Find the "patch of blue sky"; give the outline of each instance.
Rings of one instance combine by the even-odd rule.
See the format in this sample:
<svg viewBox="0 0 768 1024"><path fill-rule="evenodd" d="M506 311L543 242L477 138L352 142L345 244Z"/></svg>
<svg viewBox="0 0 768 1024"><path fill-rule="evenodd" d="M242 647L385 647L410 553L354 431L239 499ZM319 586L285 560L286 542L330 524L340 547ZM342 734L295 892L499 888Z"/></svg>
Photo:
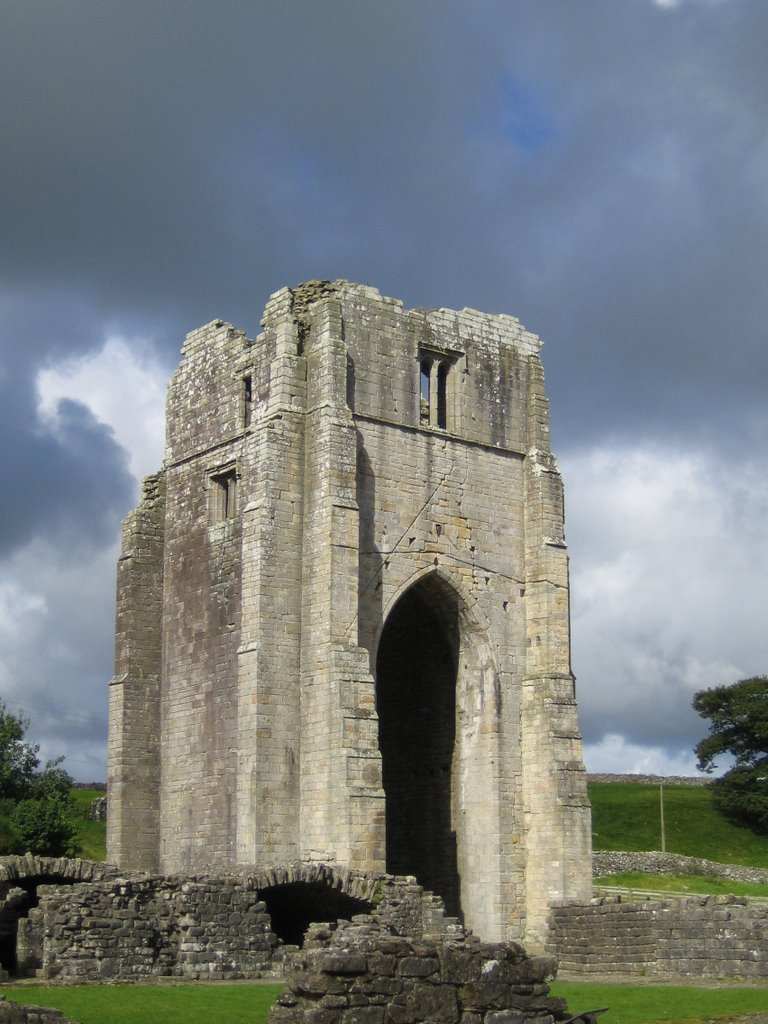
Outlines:
<svg viewBox="0 0 768 1024"><path fill-rule="evenodd" d="M510 75L504 75L500 83L502 106L501 126L504 136L523 152L534 154L539 152L548 146L561 135L553 116L542 97L534 88Z"/></svg>

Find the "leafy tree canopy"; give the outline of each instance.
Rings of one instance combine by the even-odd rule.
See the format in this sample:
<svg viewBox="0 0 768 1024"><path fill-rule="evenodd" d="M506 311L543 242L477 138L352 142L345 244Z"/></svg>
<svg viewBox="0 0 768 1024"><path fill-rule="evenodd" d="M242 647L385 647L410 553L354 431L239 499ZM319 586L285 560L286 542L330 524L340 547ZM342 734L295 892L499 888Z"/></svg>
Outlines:
<svg viewBox="0 0 768 1024"><path fill-rule="evenodd" d="M39 746L24 740L30 722L25 716L10 712L4 703L0 702L0 810L6 818L4 833L0 838L0 854L31 852L40 855L57 856L76 853L76 825L69 793L74 781L61 766L62 758L47 762L44 768L40 769Z"/></svg>
<svg viewBox="0 0 768 1024"><path fill-rule="evenodd" d="M10 816L10 826L15 852L28 851L34 854L56 857L77 855L78 849L76 838L77 827L72 801L57 794L38 798L22 800L16 804Z"/></svg>
<svg viewBox="0 0 768 1024"><path fill-rule="evenodd" d="M729 754L734 760L733 767L712 784L716 804L723 813L761 832L768 832L768 676L757 676L731 684L700 691L693 696L693 708L704 718L709 720L709 735L695 746L699 770L710 772L717 768L716 758Z"/></svg>
<svg viewBox="0 0 768 1024"><path fill-rule="evenodd" d="M16 715L6 709L5 703L0 702L0 799L18 800L27 795L40 764L38 756L39 747L23 740L30 721L22 715Z"/></svg>

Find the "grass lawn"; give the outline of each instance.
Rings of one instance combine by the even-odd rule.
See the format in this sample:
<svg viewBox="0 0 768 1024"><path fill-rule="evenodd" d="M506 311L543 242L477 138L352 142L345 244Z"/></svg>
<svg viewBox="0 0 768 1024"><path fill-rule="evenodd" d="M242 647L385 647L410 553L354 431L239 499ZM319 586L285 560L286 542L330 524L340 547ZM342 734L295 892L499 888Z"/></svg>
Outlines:
<svg viewBox="0 0 768 1024"><path fill-rule="evenodd" d="M22 986L0 989L11 1000L21 1003L55 1008L81 1024L189 1024L200 1020L214 1024L265 1024L269 1008L283 988L280 984L198 984L183 985L108 985L53 987Z"/></svg>
<svg viewBox="0 0 768 1024"><path fill-rule="evenodd" d="M606 1024L656 1024L663 1021L672 1024L692 1024L719 1019L726 1021L736 1016L768 1011L768 988L742 989L732 988L712 989L692 986L640 985L559 983L552 985L552 994L566 997L571 1014L608 1006L609 1012L597 1019Z"/></svg>
<svg viewBox="0 0 768 1024"><path fill-rule="evenodd" d="M204 1020L213 1024L266 1024L268 1009L281 990L278 984L259 985L246 984L226 984L39 987L22 986L4 990L9 998L18 1002L58 1008L66 1015L83 1024L187 1024L191 1021ZM601 1020L608 1024L655 1024L662 1021L671 1024L692 1024L768 1010L768 988L756 989L681 987L648 984L640 985L555 983L551 994L564 996L572 1013L608 1006L609 1011Z"/></svg>
<svg viewBox="0 0 768 1024"><path fill-rule="evenodd" d="M710 791L704 786L664 786L664 802L667 852L700 857L722 863L768 868L768 837L755 834L749 829L731 824L715 811ZM628 783L589 783L589 794L592 804L594 849L600 851L651 851L661 849L659 798L659 786L652 784Z"/></svg>
<svg viewBox="0 0 768 1024"><path fill-rule="evenodd" d="M696 895L730 895L750 897L768 897L768 883L748 883L719 878L700 876L658 876L636 872L629 872L594 879L596 885L617 886L657 892L690 893Z"/></svg>

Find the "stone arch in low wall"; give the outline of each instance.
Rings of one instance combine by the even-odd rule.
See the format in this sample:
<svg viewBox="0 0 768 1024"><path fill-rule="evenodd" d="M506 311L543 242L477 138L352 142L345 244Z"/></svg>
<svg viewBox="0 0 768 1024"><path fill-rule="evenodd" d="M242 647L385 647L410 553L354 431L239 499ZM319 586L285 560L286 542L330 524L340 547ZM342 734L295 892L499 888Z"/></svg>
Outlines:
<svg viewBox="0 0 768 1024"><path fill-rule="evenodd" d="M119 871L114 866L99 862L63 857L57 858L36 856L29 853L24 855L0 857L0 899L10 886L30 881L48 884L59 882L63 884L109 880L118 877Z"/></svg>
<svg viewBox="0 0 768 1024"><path fill-rule="evenodd" d="M28 854L0 858L0 971L16 974L18 969L17 956L19 921L27 918L29 911L38 905L37 889L39 885L69 885L110 880L119 874L116 868L102 863L66 857L58 858L42 857Z"/></svg>
<svg viewBox="0 0 768 1024"><path fill-rule="evenodd" d="M259 890L300 883L311 885L321 885L354 899L372 903L376 901L383 880L386 876L379 874L360 871L345 866L318 862L300 862L274 866L251 868L244 868L242 874L247 877L255 889Z"/></svg>
<svg viewBox="0 0 768 1024"><path fill-rule="evenodd" d="M248 875L249 881L266 905L273 931L286 945L302 946L307 929L313 922L322 921L351 920L355 914L370 913L378 901L381 882L379 877L339 866L316 863L301 863L264 868Z"/></svg>

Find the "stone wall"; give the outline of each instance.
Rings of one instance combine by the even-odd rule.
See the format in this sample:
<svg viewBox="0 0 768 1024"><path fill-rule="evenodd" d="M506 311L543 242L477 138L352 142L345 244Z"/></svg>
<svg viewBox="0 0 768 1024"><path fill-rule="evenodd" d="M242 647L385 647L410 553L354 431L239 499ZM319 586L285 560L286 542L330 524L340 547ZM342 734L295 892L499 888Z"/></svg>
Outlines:
<svg viewBox="0 0 768 1024"><path fill-rule="evenodd" d="M649 774L588 773L587 777L588 783L628 783L679 786L701 786L708 785L712 780L710 776L701 775L695 776L662 776Z"/></svg>
<svg viewBox="0 0 768 1024"><path fill-rule="evenodd" d="M691 875L722 878L743 882L768 883L768 870L714 862L705 859L658 852L607 852L594 852L592 860L594 877L601 877L624 873L637 872L663 876Z"/></svg>
<svg viewBox="0 0 768 1024"><path fill-rule="evenodd" d="M571 974L636 974L654 977L686 976L694 978L735 978L747 980L768 978L768 906L729 896L712 896L627 904L618 899L601 899L588 906L567 906L554 909L549 950L558 958L561 972Z"/></svg>
<svg viewBox="0 0 768 1024"><path fill-rule="evenodd" d="M0 1024L73 1024L70 1019L66 1018L58 1011L54 1009L23 1005L7 1000L5 996L0 995Z"/></svg>
<svg viewBox="0 0 768 1024"><path fill-rule="evenodd" d="M421 941L386 934L373 918L361 916L332 929L318 927L311 932L303 952L294 959L294 968L285 990L270 1011L270 1024L416 1024L425 1021L448 1024L547 1024L570 1017L561 998L550 997L547 981L554 977L555 963L551 957L528 957L522 948L512 943L484 943L467 933L451 939L426 938Z"/></svg>
<svg viewBox="0 0 768 1024"><path fill-rule="evenodd" d="M209 979L282 976L287 958L313 920L329 921L369 911L377 926L389 934L409 935L417 940L426 934L449 936L465 934L456 920L446 916L440 899L417 884L413 878L367 875L328 865L302 864L263 869L249 875L218 877L131 876L79 885L37 885L38 902L17 922L17 974L80 981L164 976Z"/></svg>
<svg viewBox="0 0 768 1024"><path fill-rule="evenodd" d="M164 976L212 979L282 975L300 953L296 947L308 928L307 952L331 940L344 943L384 935L406 938L415 947L426 940L476 950L481 946L454 918L446 916L442 900L419 885L414 878L356 872L344 866L304 863L275 866L244 874L218 877L116 876L114 868L87 862L17 856L0 861L0 905L8 939L16 931L16 973L68 980L91 980ZM759 978L768 977L768 906L730 897L693 897L681 900L629 903L611 898L554 908L547 954L560 957L564 972L584 974L641 972L652 976L731 977ZM615 854L617 867L639 866L633 855ZM310 924L340 920L338 925Z"/></svg>
<svg viewBox="0 0 768 1024"><path fill-rule="evenodd" d="M28 855L0 857L0 980L8 970L15 973L26 970L27 959L40 960L37 951L39 944L37 936L29 930L26 919L29 909L36 904L38 887L48 884L71 885L101 881L117 877L118 872L114 867L101 863L71 858L50 858Z"/></svg>
<svg viewBox="0 0 768 1024"><path fill-rule="evenodd" d="M92 802L89 816L91 820L107 822L107 797L105 796L94 798Z"/></svg>
<svg viewBox="0 0 768 1024"><path fill-rule="evenodd" d="M147 878L72 887L39 887L40 906L29 913L30 929L43 935L43 977L82 980L171 976L212 979L268 975L274 970L273 959L279 941L272 932L266 907L247 880Z"/></svg>

